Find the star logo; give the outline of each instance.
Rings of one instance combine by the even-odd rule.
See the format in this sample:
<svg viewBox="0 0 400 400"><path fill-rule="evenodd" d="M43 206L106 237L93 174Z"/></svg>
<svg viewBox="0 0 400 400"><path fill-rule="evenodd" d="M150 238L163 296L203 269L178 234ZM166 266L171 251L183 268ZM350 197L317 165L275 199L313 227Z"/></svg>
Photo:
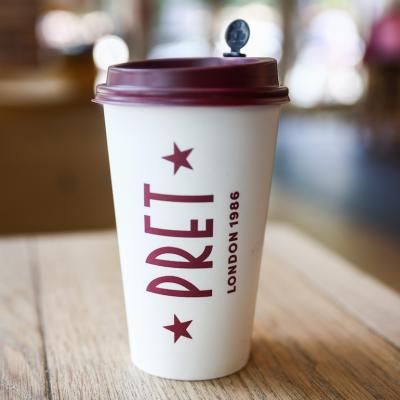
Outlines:
<svg viewBox="0 0 400 400"><path fill-rule="evenodd" d="M189 326L192 322L192 320L183 322L180 321L178 317L174 314L174 324L162 327L174 333L174 343L176 343L181 336L183 336L187 338L192 339L192 337L187 330Z"/></svg>
<svg viewBox="0 0 400 400"><path fill-rule="evenodd" d="M161 157L164 159L173 163L174 165L174 175L177 173L180 167L184 167L189 169L193 169L191 165L188 161L187 159L191 152L192 152L193 148L182 151L179 148L175 142L174 143L174 150L173 154L167 156Z"/></svg>

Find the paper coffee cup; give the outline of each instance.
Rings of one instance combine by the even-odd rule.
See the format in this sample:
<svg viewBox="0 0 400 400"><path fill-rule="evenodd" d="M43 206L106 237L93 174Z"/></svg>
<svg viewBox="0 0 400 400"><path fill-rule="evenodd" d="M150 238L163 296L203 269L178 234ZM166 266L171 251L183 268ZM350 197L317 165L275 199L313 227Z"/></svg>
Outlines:
<svg viewBox="0 0 400 400"><path fill-rule="evenodd" d="M288 89L278 85L276 60L257 58L205 58L201 59L172 59L141 61L110 67L106 84L98 86L95 101L104 104L104 109L118 236L131 353L134 364L146 372L166 378L185 380L197 380L215 378L233 373L245 365L249 356L256 295L271 180L280 107L288 100Z"/></svg>

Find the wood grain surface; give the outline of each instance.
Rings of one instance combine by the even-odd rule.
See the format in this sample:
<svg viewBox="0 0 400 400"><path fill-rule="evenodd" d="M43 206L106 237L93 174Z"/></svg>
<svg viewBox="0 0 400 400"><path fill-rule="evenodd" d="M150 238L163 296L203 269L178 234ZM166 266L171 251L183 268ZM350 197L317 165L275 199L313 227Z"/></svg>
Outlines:
<svg viewBox="0 0 400 400"><path fill-rule="evenodd" d="M322 246L315 246L315 242L307 237L298 233L286 225L278 225L273 229L267 252L272 256L304 275L317 287L357 318L361 320L370 328L383 336L400 349L400 323L396 323L400 318L400 296L393 290L383 285L379 285L371 276L357 269L344 259L330 252ZM288 248L296 248L296 257L284 250Z"/></svg>
<svg viewBox="0 0 400 400"><path fill-rule="evenodd" d="M400 362L399 335L400 317L399 296L290 227L271 224L267 232L267 244L262 267L251 358L245 369L235 375L215 380L199 382L179 382L152 377L136 369L130 362L115 234L111 232L43 236L27 239L0 240L0 399L269 399L400 399Z"/></svg>
<svg viewBox="0 0 400 400"><path fill-rule="evenodd" d="M25 399L41 399L46 398L47 392L45 373L45 356L44 352L42 328L38 301L37 272L31 247L25 239L1 239L0 244L0 399L4 400Z"/></svg>

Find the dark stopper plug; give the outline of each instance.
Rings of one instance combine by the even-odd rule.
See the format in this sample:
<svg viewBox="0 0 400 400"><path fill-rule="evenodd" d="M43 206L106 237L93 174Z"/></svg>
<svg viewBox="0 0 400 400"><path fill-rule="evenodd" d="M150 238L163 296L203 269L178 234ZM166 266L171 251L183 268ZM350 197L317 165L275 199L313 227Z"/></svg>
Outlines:
<svg viewBox="0 0 400 400"><path fill-rule="evenodd" d="M246 57L246 55L240 52L241 48L245 46L249 39L250 35L250 30L249 25L245 21L241 19L237 19L230 23L226 30L225 35L226 44L227 43L231 50L229 53L224 53L224 57Z"/></svg>

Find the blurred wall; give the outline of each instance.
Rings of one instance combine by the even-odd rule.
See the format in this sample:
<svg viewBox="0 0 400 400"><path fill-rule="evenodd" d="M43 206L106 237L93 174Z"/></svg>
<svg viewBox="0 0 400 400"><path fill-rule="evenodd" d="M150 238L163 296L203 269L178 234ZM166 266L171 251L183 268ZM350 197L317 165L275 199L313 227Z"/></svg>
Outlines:
<svg viewBox="0 0 400 400"><path fill-rule="evenodd" d="M91 104L88 99L88 104L58 104L47 106L8 108L0 107L0 117L2 128L0 139L0 222L0 234L11 233L105 228L114 226L114 216L102 111L99 106Z"/></svg>
<svg viewBox="0 0 400 400"><path fill-rule="evenodd" d="M20 66L31 66L37 64L37 43L35 34L35 30L38 11L38 1L34 0L1 0L0 7L0 68Z"/></svg>

